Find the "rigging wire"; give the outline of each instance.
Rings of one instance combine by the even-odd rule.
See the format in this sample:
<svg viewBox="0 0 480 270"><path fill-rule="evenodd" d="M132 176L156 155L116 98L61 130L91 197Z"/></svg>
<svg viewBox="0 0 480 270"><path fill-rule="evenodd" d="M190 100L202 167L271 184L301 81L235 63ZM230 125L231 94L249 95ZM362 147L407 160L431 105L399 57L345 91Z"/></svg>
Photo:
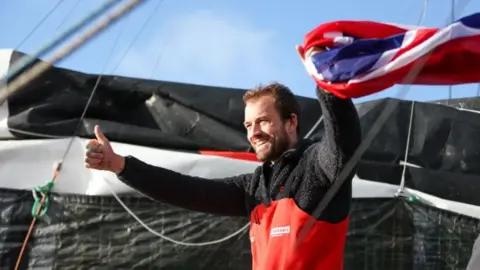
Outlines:
<svg viewBox="0 0 480 270"><path fill-rule="evenodd" d="M27 35L22 41L19 45L16 46L15 50L16 50L34 33L45 20L48 19L59 6L64 0L60 0L40 21ZM54 139L56 139L67 138L71 136L60 136L41 133L36 132L32 132L8 127L9 131L13 131L14 132L32 136L42 137ZM76 0L75 4L74 4L63 18L56 28L55 32L58 32L59 30L64 24L68 18L74 10L78 5L80 0ZM30 68L28 67L24 67L26 68L21 68L23 69Z"/></svg>
<svg viewBox="0 0 480 270"><path fill-rule="evenodd" d="M39 76L49 68L59 61L72 53L87 41L115 22L123 16L131 11L140 4L145 3L147 0L132 0L112 13L104 20L100 22L94 27L68 45L63 48L50 59L46 61L39 62L26 72L20 75L12 82L0 88L0 101L5 100L12 94ZM29 59L34 62L36 59L33 57Z"/></svg>
<svg viewBox="0 0 480 270"><path fill-rule="evenodd" d="M151 79L153 79L155 75L156 71L160 65L162 59L165 51L168 46L169 42L170 41L172 40L171 36L172 36L174 32L173 29L170 29L165 39L165 41L159 53L155 62L154 69L153 67L152 72L148 78ZM480 87L480 84L479 85Z"/></svg>
<svg viewBox="0 0 480 270"><path fill-rule="evenodd" d="M73 134L60 161L61 162L63 162L68 154L72 145L75 140L76 135L82 124L83 119L84 119L90 105L97 90L104 73L113 56L113 52L115 51L117 45L122 32L120 29L113 44L106 62L103 68L96 81L92 91L89 97L82 113L78 121Z"/></svg>
<svg viewBox="0 0 480 270"><path fill-rule="evenodd" d="M140 36L142 34L146 27L153 17L153 16L159 9L163 2L163 0L159 0L153 12L147 18L142 24L139 31L137 32L132 41L129 45L126 50L121 57L119 62L113 71L113 73L115 73L121 65L125 58L128 53L131 49L135 43L135 42Z"/></svg>
<svg viewBox="0 0 480 270"><path fill-rule="evenodd" d="M54 6L34 27L19 44L15 47L16 50L20 48L33 34L46 20L49 16L50 17L53 13L60 5L64 0L59 0Z"/></svg>
<svg viewBox="0 0 480 270"><path fill-rule="evenodd" d="M123 61L129 50L131 50L132 46L139 37L141 32L143 32L149 22L153 16L159 9L163 0L160 0L151 14L146 21L143 22L139 32L138 31L136 35L132 41L129 45L127 49L123 54L121 58L119 63L116 65L115 70L118 68ZM59 139L68 138L72 136L54 135L44 133L34 132L8 127L8 130L17 133L26 135L46 138L53 139ZM77 0L76 4L72 7L71 12L78 4L80 0ZM64 23L68 16L67 16L62 20L62 24ZM120 35L123 33L124 28L122 28ZM63 25L58 25L57 30ZM117 36L117 41L119 38ZM105 71L103 74L107 73Z"/></svg>
<svg viewBox="0 0 480 270"><path fill-rule="evenodd" d="M14 49L17 50L28 38L30 36L39 28L40 24L44 24L43 23L53 12L60 4L60 3L64 1L65 0L60 0L60 1L40 22L40 23L36 25L23 41ZM80 0L77 0L76 4L74 5L62 20L58 26L57 27L56 32L63 26L66 20L69 16L73 10L78 4L79 3L78 1ZM27 66L21 70L26 70L30 68L33 64L32 62L32 65ZM1 84L1 79L0 81L0 86Z"/></svg>
<svg viewBox="0 0 480 270"><path fill-rule="evenodd" d="M60 25L59 23L55 32L58 33L58 30L63 26L65 22L72 12L77 5L80 0L77 0L73 6L65 16L60 22ZM28 34L29 36L31 35L38 29L39 25L37 23L37 26L33 28L33 30ZM45 17L40 23L40 24L44 23L42 22L47 19L53 12L49 12ZM32 64L32 65L27 66L22 70L26 70L32 67L33 63ZM60 4L59 2L55 8L53 9L56 9L59 5ZM19 44L18 48L14 49L17 50L20 46ZM60 0L60 2L64 1L65 0ZM27 39L27 38L23 40L26 41ZM0 86L1 84L1 79L0 81Z"/></svg>
<svg viewBox="0 0 480 270"><path fill-rule="evenodd" d="M168 45L173 38L172 37L175 32L173 28L169 28L169 30L167 33L167 34L164 39L165 40L164 44L160 47L158 57L157 55L156 59L152 72L148 78L151 80L155 79L154 78L155 73L159 66L163 57L163 55L165 51L168 47Z"/></svg>
<svg viewBox="0 0 480 270"><path fill-rule="evenodd" d="M70 136L64 135L66 136L60 135L54 135L43 133L35 132L24 130L8 127L7 127L10 132L20 133L19 134L31 136L40 137L51 139L59 139L68 138L72 136ZM80 0L76 0L75 4L73 5L67 13L62 19L60 23L56 28L55 32L58 32L62 27L73 12L80 2ZM117 39L118 41L118 36Z"/></svg>
<svg viewBox="0 0 480 270"><path fill-rule="evenodd" d="M80 0L76 0L75 4L74 4L66 14L65 16L57 27L55 31L56 32L58 32L63 25L70 16L75 9L78 5L80 2Z"/></svg>
<svg viewBox="0 0 480 270"><path fill-rule="evenodd" d="M84 109L75 129L71 139L67 147L61 160L63 161L68 154L71 147L74 141L76 133L81 125L84 118L96 91L103 75L106 72L107 64L112 60L113 54L118 44L119 39L125 28L121 28L118 33L114 42L108 58L106 63L103 69L100 73L97 79L93 89L91 93ZM138 37L140 33L144 30L146 26L153 16L158 10L164 0L160 0L156 7L145 22L142 24L141 29L137 34L134 39L130 44L128 51ZM121 61L119 64L120 65Z"/></svg>
<svg viewBox="0 0 480 270"><path fill-rule="evenodd" d="M7 84L11 79L21 73L24 68L33 64L36 60L41 58L45 54L54 49L55 46L65 41L74 34L82 28L94 20L99 17L108 10L119 2L119 0L109 0L105 4L101 6L97 9L92 12L86 17L68 29L58 37L54 39L36 52L30 55L22 57L19 61L15 62L12 67L4 77L0 79L0 86L3 84ZM0 90L1 95L3 90L3 86ZM2 100L0 97L0 101Z"/></svg>

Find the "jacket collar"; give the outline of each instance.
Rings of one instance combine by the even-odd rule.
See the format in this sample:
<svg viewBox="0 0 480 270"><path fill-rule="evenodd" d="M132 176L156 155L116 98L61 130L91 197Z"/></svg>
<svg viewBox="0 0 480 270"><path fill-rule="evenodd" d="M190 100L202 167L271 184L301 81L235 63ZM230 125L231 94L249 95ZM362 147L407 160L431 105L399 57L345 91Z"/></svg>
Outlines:
<svg viewBox="0 0 480 270"><path fill-rule="evenodd" d="M280 157L277 162L265 162L264 165L271 166L279 162L284 159L286 160L290 160L299 159L303 153L309 146L313 144L313 141L308 139L301 139L291 148L283 153Z"/></svg>

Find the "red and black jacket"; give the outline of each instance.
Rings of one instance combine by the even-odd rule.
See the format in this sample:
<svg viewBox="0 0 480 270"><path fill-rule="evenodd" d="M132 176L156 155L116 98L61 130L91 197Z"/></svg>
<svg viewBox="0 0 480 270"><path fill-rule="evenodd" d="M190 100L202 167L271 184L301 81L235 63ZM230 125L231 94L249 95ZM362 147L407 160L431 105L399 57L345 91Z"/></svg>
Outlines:
<svg viewBox="0 0 480 270"><path fill-rule="evenodd" d="M272 165L266 163L256 169L254 173L213 180L188 176L162 168L146 164L133 157L127 157L124 171L119 176L120 180L155 200L196 211L231 216L249 216L251 221L250 238L252 245L253 269L269 270L290 269L318 269L339 270L343 268L343 255L347 231L352 191L352 181L355 171L353 171L327 207L316 219L315 224L303 239L301 244L297 245L297 236L299 231L307 221L312 218L312 213L324 196L360 143L361 133L358 115L353 103L350 99L342 99L317 90L323 116L324 134L320 142L314 143L307 140L300 141L296 148L285 153L279 161Z"/></svg>

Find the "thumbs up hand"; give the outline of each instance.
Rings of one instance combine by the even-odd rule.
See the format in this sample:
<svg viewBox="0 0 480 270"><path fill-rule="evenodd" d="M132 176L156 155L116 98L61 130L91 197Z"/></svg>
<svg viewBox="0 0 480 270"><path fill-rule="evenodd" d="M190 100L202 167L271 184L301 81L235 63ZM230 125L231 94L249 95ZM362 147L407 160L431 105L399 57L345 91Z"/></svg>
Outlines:
<svg viewBox="0 0 480 270"><path fill-rule="evenodd" d="M87 143L86 147L85 158L85 167L88 168L93 169L110 171L115 173L119 173L123 171L125 162L123 157L116 154L113 150L109 141L105 136L98 125L96 125L94 131L96 139L91 140Z"/></svg>

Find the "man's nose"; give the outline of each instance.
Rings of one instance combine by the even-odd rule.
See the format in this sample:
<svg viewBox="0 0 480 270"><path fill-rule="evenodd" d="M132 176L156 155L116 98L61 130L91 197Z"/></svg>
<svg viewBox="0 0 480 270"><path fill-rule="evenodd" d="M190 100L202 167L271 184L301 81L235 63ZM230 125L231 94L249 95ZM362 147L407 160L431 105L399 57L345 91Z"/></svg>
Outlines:
<svg viewBox="0 0 480 270"><path fill-rule="evenodd" d="M260 136L262 133L262 132L259 125L253 124L252 125L250 131L250 137L253 138Z"/></svg>

